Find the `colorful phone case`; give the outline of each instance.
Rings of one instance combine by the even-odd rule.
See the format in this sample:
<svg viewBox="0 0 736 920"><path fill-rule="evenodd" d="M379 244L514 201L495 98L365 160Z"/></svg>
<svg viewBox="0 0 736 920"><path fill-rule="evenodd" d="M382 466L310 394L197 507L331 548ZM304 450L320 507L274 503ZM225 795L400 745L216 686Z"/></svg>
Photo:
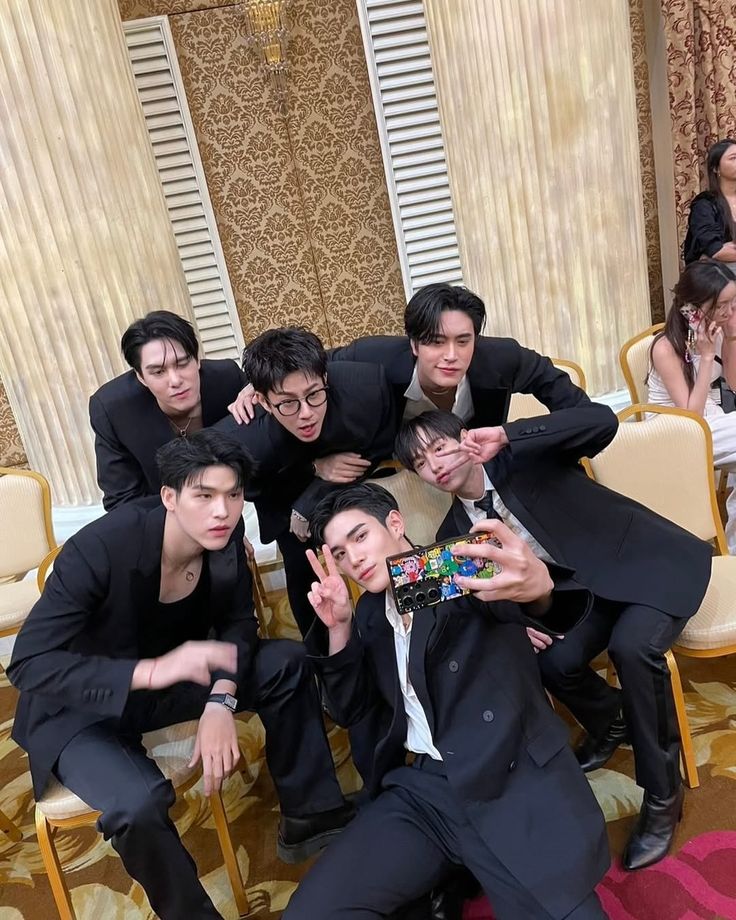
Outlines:
<svg viewBox="0 0 736 920"><path fill-rule="evenodd" d="M468 590L460 588L453 580L453 575L481 578L491 578L502 570L494 561L455 556L450 553L450 548L458 543L481 543L490 541L500 545L494 536L480 532L461 536L386 558L393 596L399 613L410 612L469 594Z"/></svg>

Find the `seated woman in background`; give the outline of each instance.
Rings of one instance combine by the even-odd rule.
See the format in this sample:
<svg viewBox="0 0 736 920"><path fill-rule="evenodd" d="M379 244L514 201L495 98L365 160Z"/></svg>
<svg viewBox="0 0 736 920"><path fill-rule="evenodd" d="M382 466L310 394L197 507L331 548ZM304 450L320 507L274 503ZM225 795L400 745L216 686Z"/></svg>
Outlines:
<svg viewBox="0 0 736 920"><path fill-rule="evenodd" d="M707 163L708 189L695 196L691 204L687 233L683 248L683 257L686 264L707 257L726 263L728 268L736 274L736 140L728 138L715 143L708 152Z"/></svg>
<svg viewBox="0 0 736 920"><path fill-rule="evenodd" d="M704 417L712 432L715 466L720 469L736 473L736 416L731 389L736 387L736 280L726 267L712 260L701 260L686 266L674 288L674 297L663 331L656 336L651 351L651 368L647 379L650 403L683 408L696 412ZM736 555L736 489L732 489L727 502L726 535L730 553Z"/></svg>

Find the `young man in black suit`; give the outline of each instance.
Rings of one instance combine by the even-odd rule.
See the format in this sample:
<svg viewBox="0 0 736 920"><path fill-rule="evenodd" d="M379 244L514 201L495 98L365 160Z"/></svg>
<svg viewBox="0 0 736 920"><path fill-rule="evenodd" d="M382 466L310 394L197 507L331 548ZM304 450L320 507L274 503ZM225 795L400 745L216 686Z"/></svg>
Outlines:
<svg viewBox="0 0 736 920"><path fill-rule="evenodd" d="M399 459L428 483L456 497L436 536L439 541L468 531L473 523L493 515L506 522L543 561L568 567L595 598L594 608L584 622L543 650L538 659L545 687L566 705L589 734L576 754L585 771L603 766L620 742L630 740L634 751L637 781L645 790L641 816L624 852L623 863L630 870L650 865L667 854L681 813L684 794L679 771L679 736L665 654L702 601L709 582L712 552L709 545L643 506L592 481L577 462L602 450L614 437L618 422L609 408L596 405L583 426L557 412L522 431L521 436L500 447L497 432L480 429L468 432L461 420L449 413L428 412L403 425L395 446ZM588 665L606 647L617 669L622 689L614 689Z"/></svg>
<svg viewBox="0 0 736 920"><path fill-rule="evenodd" d="M283 556L290 607L303 636L311 627L315 618L306 596L313 576L305 554L310 539L308 517L323 495L371 473L379 461L392 457L395 426L393 400L381 366L346 361L328 366L324 346L313 333L299 326L268 330L252 341L244 353L243 370L257 393L260 405L249 425L239 425L229 417L216 426L238 440L256 462L256 474L246 487L246 497L255 503L262 543L276 541Z"/></svg>
<svg viewBox="0 0 736 920"><path fill-rule="evenodd" d="M245 380L234 360L199 360L199 344L192 324L176 314L164 310L152 312L132 323L122 336L121 349L131 370L101 386L89 401L90 422L94 431L98 483L103 493L103 504L107 511L130 499L158 494L160 487L155 459L156 450L175 437L184 437L213 424L228 414L229 404L236 402Z"/></svg>
<svg viewBox="0 0 736 920"><path fill-rule="evenodd" d="M500 920L599 920L605 916L593 890L610 863L602 813L566 742L566 729L547 704L523 623L564 631L587 612L591 595L558 572L554 575L499 521L482 522L476 529L492 533L502 544L458 548L466 555L495 560L504 570L491 579L454 578L471 595L408 613L399 613L390 593L386 556L411 549L395 499L378 485L357 484L324 499L312 517L312 530L323 546L326 570L309 554L316 576L309 599L329 632L329 655L312 659L340 724L370 726L373 734L373 764L367 783L372 800L308 873L284 913L284 920L386 917L443 882L457 865L466 865L479 880ZM353 618L342 572L365 588Z"/></svg>
<svg viewBox="0 0 736 920"><path fill-rule="evenodd" d="M129 503L86 526L66 543L42 594L17 637L7 676L20 691L12 738L28 752L35 796L40 797L51 774L101 813L98 827L113 844L128 871L144 888L154 911L165 920L219 917L198 879L195 865L183 846L168 815L175 794L141 744L142 733L182 721L199 719L194 759L202 761L206 793L218 786L240 757L233 712L249 708L259 714L267 730L266 759L282 805L278 852L289 863L311 855L340 830L351 816L336 779L313 677L302 644L258 639L242 537L243 487L250 474L250 462L235 442L210 431L168 443L159 453L161 496Z"/></svg>
<svg viewBox="0 0 736 920"><path fill-rule="evenodd" d="M506 420L510 398L513 393L531 393L552 412L562 409L576 409L584 415L592 404L585 393L573 384L566 373L554 367L549 359L523 347L515 339L481 336L486 317L484 304L480 298L462 286L438 283L428 285L416 292L407 305L404 316L406 336L373 336L360 338L347 345L328 351L330 365L345 361L379 364L385 369L387 381L393 393L399 423L431 409L453 411L471 427L498 426ZM238 420L247 422L253 411L253 390L249 385L243 393L242 410L237 413ZM519 432L524 425L520 421L509 424L510 433Z"/></svg>

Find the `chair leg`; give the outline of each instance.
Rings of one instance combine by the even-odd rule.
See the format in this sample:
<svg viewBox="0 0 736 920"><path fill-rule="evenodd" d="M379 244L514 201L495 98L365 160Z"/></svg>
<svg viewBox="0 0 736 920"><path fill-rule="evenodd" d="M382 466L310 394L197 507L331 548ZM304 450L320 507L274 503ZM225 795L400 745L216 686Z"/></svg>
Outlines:
<svg viewBox="0 0 736 920"><path fill-rule="evenodd" d="M35 818L38 842L44 865L50 884L55 903L60 916L61 920L76 920L76 917L68 888L65 882L60 862L54 844L51 829L43 813L36 807Z"/></svg>
<svg viewBox="0 0 736 920"><path fill-rule="evenodd" d="M235 901L240 917L244 917L249 913L250 908L232 841L222 799L220 792L214 792L209 799L216 830Z"/></svg>
<svg viewBox="0 0 736 920"><path fill-rule="evenodd" d="M20 830L14 822L0 809L0 831L4 832L13 842L20 842L22 839L22 834Z"/></svg>
<svg viewBox="0 0 736 920"><path fill-rule="evenodd" d="M681 741L681 756L685 777L685 781L689 788L693 789L699 787L699 781L697 767L690 729L687 717L685 702L679 671L675 658L671 651L667 651L666 656L667 665L670 671L672 689Z"/></svg>

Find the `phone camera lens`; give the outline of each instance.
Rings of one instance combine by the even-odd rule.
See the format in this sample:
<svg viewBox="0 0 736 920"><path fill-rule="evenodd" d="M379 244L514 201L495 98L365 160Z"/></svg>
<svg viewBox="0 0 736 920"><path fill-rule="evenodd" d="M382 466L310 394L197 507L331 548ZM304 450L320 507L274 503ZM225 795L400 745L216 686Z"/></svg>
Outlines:
<svg viewBox="0 0 736 920"><path fill-rule="evenodd" d="M426 602L427 598L426 594L423 592L418 592L415 597L416 604L422 605Z"/></svg>
<svg viewBox="0 0 736 920"><path fill-rule="evenodd" d="M439 591L435 588L430 588L428 591L428 596L429 600L436 600L439 596Z"/></svg>

